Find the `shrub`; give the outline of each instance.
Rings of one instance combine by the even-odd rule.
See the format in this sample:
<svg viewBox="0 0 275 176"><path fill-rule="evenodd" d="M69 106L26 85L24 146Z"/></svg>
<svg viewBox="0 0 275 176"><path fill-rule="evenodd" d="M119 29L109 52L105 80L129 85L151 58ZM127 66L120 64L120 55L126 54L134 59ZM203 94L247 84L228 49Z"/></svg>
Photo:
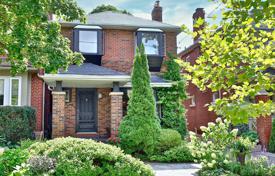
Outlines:
<svg viewBox="0 0 275 176"><path fill-rule="evenodd" d="M119 148L109 145L92 141L94 140L72 138L71 137L67 138L59 138L52 140L44 142L39 142L34 144L29 148L31 156L45 156L56 160L57 162L55 166L55 173L52 175L62 175L66 176L79 175L91 175L95 176L100 175L106 175L137 176L141 175L148 176L154 175L150 167L144 164L139 160L134 158L129 155L125 155Z"/></svg>
<svg viewBox="0 0 275 176"><path fill-rule="evenodd" d="M48 157L46 156L34 156L30 157L27 163L28 163L30 172L31 173L35 175L37 175L47 173L54 173L56 162L56 160Z"/></svg>
<svg viewBox="0 0 275 176"><path fill-rule="evenodd" d="M241 137L248 138L253 142L256 142L257 144L258 140L258 135L256 131L248 131L243 133L242 132Z"/></svg>
<svg viewBox="0 0 275 176"><path fill-rule="evenodd" d="M135 154L135 153L142 154L149 154L153 153L160 131L160 123L156 114L155 99L154 101L153 91L150 85L150 76L148 66L148 62L145 53L143 44L137 51L135 58L134 63L132 74L132 90L127 111L127 115L123 119L119 128L119 134L121 147L128 153Z"/></svg>
<svg viewBox="0 0 275 176"><path fill-rule="evenodd" d="M14 169L17 165L20 165L25 162L28 158L28 153L25 149L17 148L15 149L9 149L5 150L3 154L0 157L0 176L5 176L10 174Z"/></svg>
<svg viewBox="0 0 275 176"><path fill-rule="evenodd" d="M173 86L169 88L158 88L157 91L158 100L161 104L162 108L162 112L161 125L164 128L170 128L178 131L182 136L183 137L187 134L187 130L184 105L182 107L182 103L186 98L185 83L180 73L180 67L178 63L176 61L177 58L171 54L169 54L169 59L165 61L165 65L167 66L167 70L164 74L164 79L169 80L174 82Z"/></svg>
<svg viewBox="0 0 275 176"><path fill-rule="evenodd" d="M183 141L182 144L178 146L172 148L168 150L163 152L163 153L151 156L150 159L151 161L166 162L193 162L194 160L193 156L192 156L190 151L189 149Z"/></svg>
<svg viewBox="0 0 275 176"><path fill-rule="evenodd" d="M263 158L254 159L250 161L248 161L245 165L241 167L240 174L242 176L273 176L273 174L271 168L269 168L267 158L261 157Z"/></svg>
<svg viewBox="0 0 275 176"><path fill-rule="evenodd" d="M0 107L0 134L4 137L6 141L10 141L13 145L24 139L32 138L33 131L35 127L35 111L33 108L29 107L25 107L7 106L2 106L4 107Z"/></svg>
<svg viewBox="0 0 275 176"><path fill-rule="evenodd" d="M226 120L224 120L224 122L219 118L216 119L216 124L212 123L208 123L208 127L203 127L202 125L201 129L203 133L201 138L197 137L194 133L189 133L191 134L190 139L191 137L190 147L192 155L196 158L201 162L203 167L213 169L217 168L221 168L230 160L229 155L230 151L228 150L234 141L237 135L237 130L235 129L231 131L229 130L230 122Z"/></svg>
<svg viewBox="0 0 275 176"><path fill-rule="evenodd" d="M156 147L156 151L159 152L163 152L172 148L178 146L182 143L181 135L175 130L169 129L161 129L159 139L158 137L158 142Z"/></svg>
<svg viewBox="0 0 275 176"><path fill-rule="evenodd" d="M214 169L201 169L198 173L199 176L240 176L237 174L235 174L227 170L225 170L222 168L218 168Z"/></svg>
<svg viewBox="0 0 275 176"><path fill-rule="evenodd" d="M273 120L272 125L272 130L270 138L269 146L268 150L273 153L275 153L275 120Z"/></svg>

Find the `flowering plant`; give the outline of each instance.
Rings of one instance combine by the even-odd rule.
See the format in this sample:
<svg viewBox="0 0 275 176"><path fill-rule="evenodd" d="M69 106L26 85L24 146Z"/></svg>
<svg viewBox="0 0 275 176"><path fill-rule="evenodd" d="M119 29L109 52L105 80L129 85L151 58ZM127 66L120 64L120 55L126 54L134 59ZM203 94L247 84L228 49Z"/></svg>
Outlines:
<svg viewBox="0 0 275 176"><path fill-rule="evenodd" d="M232 144L235 140L236 139L238 130L237 129L229 130L230 126L230 122L228 120L224 120L224 122L221 118L217 118L215 123L212 122L208 123L208 127L201 126L201 131L202 129L203 133L201 137L197 137L195 133L190 133L191 142L190 149L193 156L201 163L204 168L218 168L223 166L229 162L230 157L229 155L230 151L229 149Z"/></svg>

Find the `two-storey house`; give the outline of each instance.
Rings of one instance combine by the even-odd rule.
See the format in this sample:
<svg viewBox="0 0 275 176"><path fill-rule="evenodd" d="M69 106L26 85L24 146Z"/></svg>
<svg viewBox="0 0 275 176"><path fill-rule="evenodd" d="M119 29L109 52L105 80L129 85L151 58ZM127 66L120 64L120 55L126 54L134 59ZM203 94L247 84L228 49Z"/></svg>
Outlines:
<svg viewBox="0 0 275 176"><path fill-rule="evenodd" d="M50 74L41 72L31 68L26 73L13 77L9 76L9 66L2 63L0 73L0 105L23 105L32 106L37 110L36 131L41 134L44 133L46 137L59 137L63 136L86 137L91 137L101 139L106 139L117 136L120 121L126 112L127 102L131 93L131 71L136 50L137 47L143 44L148 58L151 75L151 85L153 88L160 87L170 87L171 83L161 78L161 73L164 69L162 64L166 57L168 52L176 54L177 48L176 38L180 31L180 27L168 24L162 22L162 7L159 6L159 1L156 1L152 14L152 20L143 19L130 15L111 12L105 12L87 15L87 23L83 24L78 21L69 22L63 21L59 21L62 27L61 33L71 41L71 49L80 53L84 56L85 60L81 66L71 65L67 71L61 70L56 74Z"/></svg>

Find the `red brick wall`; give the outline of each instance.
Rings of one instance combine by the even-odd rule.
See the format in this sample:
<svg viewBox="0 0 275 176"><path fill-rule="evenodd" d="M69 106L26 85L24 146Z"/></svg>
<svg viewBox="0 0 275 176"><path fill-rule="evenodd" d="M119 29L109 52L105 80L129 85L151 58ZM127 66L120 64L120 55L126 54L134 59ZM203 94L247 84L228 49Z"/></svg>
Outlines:
<svg viewBox="0 0 275 176"><path fill-rule="evenodd" d="M135 51L135 38L134 31L112 30L104 30L104 54L102 58L102 66L110 68L117 71L126 72L130 73L132 68Z"/></svg>
<svg viewBox="0 0 275 176"><path fill-rule="evenodd" d="M206 106L205 108L205 104L210 104L212 101L212 92L209 90L203 91L203 92L198 89L195 85L190 82L189 83L187 87L187 92L189 96L194 96L196 105L193 107L189 106L191 105L191 99L187 99L184 103L184 105L187 110L186 116L187 118L188 126L188 130L201 133L200 132L200 126L207 126L207 123L215 120L216 116L215 112L210 112ZM180 56L184 61L186 57L188 57L188 61L192 64L194 64L196 59L200 54L200 48L198 47L193 48L195 49L190 50L190 52Z"/></svg>
<svg viewBox="0 0 275 176"><path fill-rule="evenodd" d="M31 76L31 106L36 109L36 131L42 131L42 127L43 113L43 80L38 77L37 74L38 73L32 73Z"/></svg>
<svg viewBox="0 0 275 176"><path fill-rule="evenodd" d="M61 33L62 35L70 40L70 44L72 50L73 48L73 28L69 27L62 27L61 29Z"/></svg>
<svg viewBox="0 0 275 176"><path fill-rule="evenodd" d="M111 106L110 101L111 103L111 98L109 94L111 91L111 89L107 88L100 88L102 89L97 89L99 95L100 94L101 94L101 98L98 99L98 132L100 136L109 136L110 134L110 126L111 110Z"/></svg>
<svg viewBox="0 0 275 176"><path fill-rule="evenodd" d="M71 91L71 101L65 103L65 136L75 136L76 129L76 88L72 88Z"/></svg>

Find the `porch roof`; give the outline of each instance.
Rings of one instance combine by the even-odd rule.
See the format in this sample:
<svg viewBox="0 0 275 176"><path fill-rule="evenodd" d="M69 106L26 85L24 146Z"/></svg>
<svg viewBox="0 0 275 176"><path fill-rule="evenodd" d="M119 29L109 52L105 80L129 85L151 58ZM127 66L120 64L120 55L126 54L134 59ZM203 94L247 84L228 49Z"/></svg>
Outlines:
<svg viewBox="0 0 275 176"><path fill-rule="evenodd" d="M70 66L67 71L61 71L57 74L51 74L39 75L49 86L55 87L57 81L62 81L62 86L65 87L86 87L84 88L93 87L112 87L114 82L119 82L119 87L131 87L131 76L126 73L117 71L104 67L92 64L93 63L85 63L80 66L74 65ZM172 83L164 79L159 76L152 74L151 77L151 87L171 87Z"/></svg>

